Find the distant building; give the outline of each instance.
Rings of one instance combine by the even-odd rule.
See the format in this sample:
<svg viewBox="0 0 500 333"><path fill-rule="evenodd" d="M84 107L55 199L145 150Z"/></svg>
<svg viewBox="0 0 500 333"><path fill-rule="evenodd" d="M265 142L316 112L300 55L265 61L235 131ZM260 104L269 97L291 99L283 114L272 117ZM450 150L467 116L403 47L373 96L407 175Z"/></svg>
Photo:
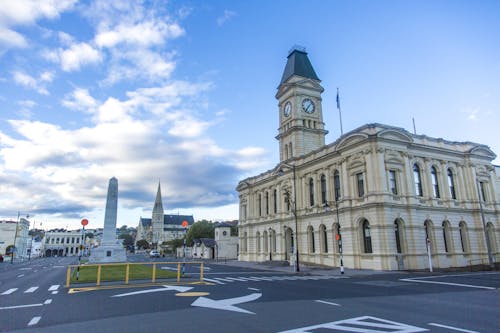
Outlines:
<svg viewBox="0 0 500 333"><path fill-rule="evenodd" d="M215 228L215 248L214 259L237 259L238 253L238 235L231 235L231 229L237 226L229 223L224 222L222 223L218 223Z"/></svg>
<svg viewBox="0 0 500 333"><path fill-rule="evenodd" d="M194 219L192 215L177 215L169 214L165 215L164 213L162 201L160 184L158 185L157 193L152 213L152 218L140 218L137 229L136 244L140 240L146 240L147 242L155 247L171 240L183 238L188 229L194 224ZM188 226L187 228L183 227L183 222L186 221Z"/></svg>
<svg viewBox="0 0 500 333"><path fill-rule="evenodd" d="M412 269L428 269L430 256L433 266L440 268L466 266L472 263L488 263L489 253L497 263L500 259L500 167L491 164L496 156L487 145L468 142L457 142L410 133L402 128L375 123L365 125L341 135L332 143L326 145L321 95L324 90L304 50L294 49L290 52L277 93L279 128L276 138L279 142L280 162L272 169L258 175L241 180L236 188L239 193L239 260L250 261L285 260L296 262L338 267L343 263L346 267L385 270Z"/></svg>
<svg viewBox="0 0 500 333"><path fill-rule="evenodd" d="M70 231L63 229L56 229L54 230L50 230L45 232L45 236L43 240L44 249L43 249L45 257L58 256L77 256L83 254L83 246L84 246L82 230L76 230ZM88 250L89 244L85 241L85 245Z"/></svg>
<svg viewBox="0 0 500 333"><path fill-rule="evenodd" d="M14 245L15 240L15 257L26 257L28 254L28 240L30 237L28 236L30 223L26 218L20 218L19 221L20 222L8 220L0 220L0 254L5 255L6 253L7 247ZM16 226L17 228L17 235L16 232Z"/></svg>

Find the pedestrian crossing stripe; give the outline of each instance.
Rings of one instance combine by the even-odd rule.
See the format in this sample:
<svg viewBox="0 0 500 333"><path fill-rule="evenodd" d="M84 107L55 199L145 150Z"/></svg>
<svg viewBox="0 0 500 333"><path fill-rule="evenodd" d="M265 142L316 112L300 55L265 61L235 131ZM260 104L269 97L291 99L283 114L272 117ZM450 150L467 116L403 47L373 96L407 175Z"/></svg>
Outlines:
<svg viewBox="0 0 500 333"><path fill-rule="evenodd" d="M51 285L47 290L53 294L55 294L57 293L60 286L61 285ZM9 295L19 290L19 288L11 288L1 293L0 294L1 295L6 296L4 295ZM32 286L22 292L25 293L33 293L39 289L39 286Z"/></svg>
<svg viewBox="0 0 500 333"><path fill-rule="evenodd" d="M204 277L205 281L214 283L219 284L224 284L230 282L239 282L256 281L258 282L267 281L300 280L316 280L335 279L346 278L348 277L326 276L272 276L266 277L248 276L250 277L245 276L231 277L227 276L225 277L216 277L208 278Z"/></svg>

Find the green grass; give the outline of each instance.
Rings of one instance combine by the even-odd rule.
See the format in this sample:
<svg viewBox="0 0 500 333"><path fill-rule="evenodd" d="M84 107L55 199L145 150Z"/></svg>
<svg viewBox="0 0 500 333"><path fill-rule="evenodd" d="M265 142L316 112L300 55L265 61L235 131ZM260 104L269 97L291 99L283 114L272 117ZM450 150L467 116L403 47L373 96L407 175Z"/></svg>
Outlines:
<svg viewBox="0 0 500 333"><path fill-rule="evenodd" d="M101 282L110 281L125 281L126 268L126 264L121 265L105 265L101 266ZM71 275L70 283L88 283L97 282L97 266L88 266L84 265L80 267L78 280L76 280L76 269L74 269ZM131 264L129 272L129 280L137 280L152 279L152 274L153 266L144 264ZM177 272L172 271L162 270L157 264L156 271L156 279L175 278L177 277Z"/></svg>

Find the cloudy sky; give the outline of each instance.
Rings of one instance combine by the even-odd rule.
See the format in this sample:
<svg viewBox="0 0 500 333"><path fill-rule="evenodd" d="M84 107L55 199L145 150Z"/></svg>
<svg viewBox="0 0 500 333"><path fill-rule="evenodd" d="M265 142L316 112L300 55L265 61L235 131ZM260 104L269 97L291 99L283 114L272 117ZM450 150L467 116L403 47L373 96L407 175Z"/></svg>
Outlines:
<svg viewBox="0 0 500 333"><path fill-rule="evenodd" d="M89 218L91 228L102 226L108 180L113 176L119 179L119 202L118 225L136 226L140 216L150 217L159 179L166 213L193 214L195 219L225 220L238 218L236 185L238 180L272 168L279 160L277 143L278 111L274 96L291 47L296 44L304 46L325 90L323 102L328 143L339 137L340 128L335 102L336 87L340 89L344 132L374 121L413 130L412 117L418 133L458 141L471 141L486 144L500 155L500 138L497 133L500 120L500 2L496 1L261 1L154 1L0 0L0 219L16 219L18 210L45 228L60 227L77 228L82 218Z"/></svg>

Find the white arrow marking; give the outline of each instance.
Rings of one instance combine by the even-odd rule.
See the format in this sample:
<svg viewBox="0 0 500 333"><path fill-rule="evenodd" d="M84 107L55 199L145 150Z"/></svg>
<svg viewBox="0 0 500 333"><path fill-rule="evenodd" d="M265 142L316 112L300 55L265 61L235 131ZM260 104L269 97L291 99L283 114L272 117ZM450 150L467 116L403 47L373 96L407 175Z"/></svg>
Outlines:
<svg viewBox="0 0 500 333"><path fill-rule="evenodd" d="M263 295L260 293L254 293L249 295L235 298L226 299L218 300L214 300L204 297L200 297L194 301L191 305L194 306L210 308L222 310L232 311L245 313L252 314L256 314L254 313L237 307L233 305L246 302L253 301L261 297Z"/></svg>
<svg viewBox="0 0 500 333"><path fill-rule="evenodd" d="M120 297L136 295L141 294L159 292L168 291L175 290L173 291L184 292L193 289L193 287L189 287L175 286L164 285L163 288L152 289L142 290L134 292L119 294L110 297Z"/></svg>

